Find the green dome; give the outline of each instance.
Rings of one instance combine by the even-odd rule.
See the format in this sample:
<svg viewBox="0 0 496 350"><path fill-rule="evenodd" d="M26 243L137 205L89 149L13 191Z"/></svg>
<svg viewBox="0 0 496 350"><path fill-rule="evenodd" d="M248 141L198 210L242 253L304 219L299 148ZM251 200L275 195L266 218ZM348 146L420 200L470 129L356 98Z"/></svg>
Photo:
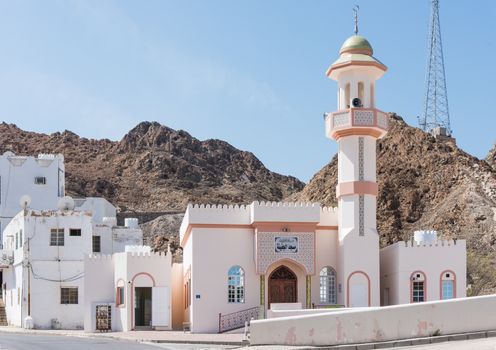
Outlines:
<svg viewBox="0 0 496 350"><path fill-rule="evenodd" d="M353 35L346 40L343 44L340 50L340 54L347 52L364 53L371 56L373 54L373 50L371 45L365 37L358 35Z"/></svg>

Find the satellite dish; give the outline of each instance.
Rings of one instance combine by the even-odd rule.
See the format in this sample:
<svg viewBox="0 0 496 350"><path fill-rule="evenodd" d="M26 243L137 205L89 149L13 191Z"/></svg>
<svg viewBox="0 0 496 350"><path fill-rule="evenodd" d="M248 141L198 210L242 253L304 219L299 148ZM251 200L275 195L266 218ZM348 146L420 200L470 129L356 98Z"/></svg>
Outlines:
<svg viewBox="0 0 496 350"><path fill-rule="evenodd" d="M73 198L69 196L63 196L58 202L58 206L59 210L63 211L72 210L74 209L75 205Z"/></svg>
<svg viewBox="0 0 496 350"><path fill-rule="evenodd" d="M28 195L22 195L19 201L20 206L22 209L26 209L30 206L31 202L31 197Z"/></svg>

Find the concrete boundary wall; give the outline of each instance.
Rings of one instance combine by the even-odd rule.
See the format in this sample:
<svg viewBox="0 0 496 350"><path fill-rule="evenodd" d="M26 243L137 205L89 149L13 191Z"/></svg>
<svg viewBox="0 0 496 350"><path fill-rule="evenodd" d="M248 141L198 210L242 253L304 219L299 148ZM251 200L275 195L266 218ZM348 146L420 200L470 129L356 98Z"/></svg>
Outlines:
<svg viewBox="0 0 496 350"><path fill-rule="evenodd" d="M298 316L252 321L250 327L250 345L276 344L281 345L313 345L318 346L344 344L368 343L430 336L434 334L443 335L491 330L496 328L496 318L493 313L496 308L496 295L484 296L410 304L337 312L330 312L325 314Z"/></svg>

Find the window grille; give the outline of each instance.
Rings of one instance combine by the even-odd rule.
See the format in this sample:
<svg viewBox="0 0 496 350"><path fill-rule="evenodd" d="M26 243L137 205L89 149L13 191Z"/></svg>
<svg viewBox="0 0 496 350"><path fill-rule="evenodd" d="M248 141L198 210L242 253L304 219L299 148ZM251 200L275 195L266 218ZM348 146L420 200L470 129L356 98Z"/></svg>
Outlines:
<svg viewBox="0 0 496 350"><path fill-rule="evenodd" d="M110 331L111 329L111 306L109 305L96 305L96 330L99 331Z"/></svg>
<svg viewBox="0 0 496 350"><path fill-rule="evenodd" d="M93 236L92 239L92 252L96 253L100 253L101 251L101 237L99 236Z"/></svg>
<svg viewBox="0 0 496 350"><path fill-rule="evenodd" d="M336 281L336 274L335 270L331 267L328 266L323 268L320 272L320 303L327 304L337 304Z"/></svg>
<svg viewBox="0 0 496 350"><path fill-rule="evenodd" d="M35 180L34 181L36 185L45 185L46 183L46 177L35 177Z"/></svg>
<svg viewBox="0 0 496 350"><path fill-rule="evenodd" d="M69 235L74 237L77 236L81 236L81 229L70 229L69 231Z"/></svg>
<svg viewBox="0 0 496 350"><path fill-rule="evenodd" d="M76 287L62 287L61 290L61 304L78 304L78 288Z"/></svg>
<svg viewBox="0 0 496 350"><path fill-rule="evenodd" d="M51 229L50 234L50 246L64 246L64 229Z"/></svg>
<svg viewBox="0 0 496 350"><path fill-rule="evenodd" d="M425 300L424 282L422 281L414 281L413 284L413 291L412 289L413 297L413 302L422 302Z"/></svg>

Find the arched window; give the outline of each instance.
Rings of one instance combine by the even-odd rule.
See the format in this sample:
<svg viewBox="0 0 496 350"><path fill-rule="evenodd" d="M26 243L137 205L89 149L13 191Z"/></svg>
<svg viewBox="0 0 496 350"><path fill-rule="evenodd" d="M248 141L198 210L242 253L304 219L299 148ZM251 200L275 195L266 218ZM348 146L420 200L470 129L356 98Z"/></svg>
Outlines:
<svg viewBox="0 0 496 350"><path fill-rule="evenodd" d="M345 86L345 101L346 105L345 106L346 108L350 108L350 102L351 104L350 97L350 83L347 83Z"/></svg>
<svg viewBox="0 0 496 350"><path fill-rule="evenodd" d="M336 272L332 267L326 266L320 272L320 303L327 304L337 304L336 289Z"/></svg>
<svg viewBox="0 0 496 350"><path fill-rule="evenodd" d="M245 295L244 290L244 270L239 266L234 266L229 269L228 274L228 303L244 303L244 299Z"/></svg>
<svg viewBox="0 0 496 350"><path fill-rule="evenodd" d="M411 300L412 303L420 302L424 302L426 299L426 277L424 273L420 271L415 271L417 272L412 273L410 280Z"/></svg>
<svg viewBox="0 0 496 350"><path fill-rule="evenodd" d="M360 100L363 105L364 101L364 84L363 82L359 82L358 85L358 97Z"/></svg>
<svg viewBox="0 0 496 350"><path fill-rule="evenodd" d="M441 296L440 296L442 300L447 299L451 299L456 297L456 287L455 285L456 277L453 271L444 271L441 275L441 287L440 285Z"/></svg>

